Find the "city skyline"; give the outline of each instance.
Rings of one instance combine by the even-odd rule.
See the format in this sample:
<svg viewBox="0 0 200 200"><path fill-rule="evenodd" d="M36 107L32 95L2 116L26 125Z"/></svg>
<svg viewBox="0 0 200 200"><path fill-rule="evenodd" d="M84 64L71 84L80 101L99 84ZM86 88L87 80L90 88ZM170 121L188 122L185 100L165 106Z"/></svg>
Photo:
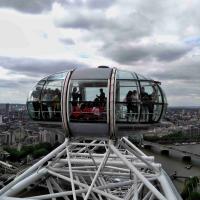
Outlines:
<svg viewBox="0 0 200 200"><path fill-rule="evenodd" d="M200 106L200 66L200 28L198 25L200 15L198 9L200 2L196 0L159 1L157 0L150 1L128 0L124 1L120 0L103 0L99 1L91 0L59 1L47 0L40 1L32 0L21 0L17 1L11 0L0 0L0 24L1 28L0 39L0 103L25 103L28 93L37 81L49 74L75 67L95 67L102 65L114 66L121 69L134 71L148 77L161 81L168 99L169 106Z"/></svg>

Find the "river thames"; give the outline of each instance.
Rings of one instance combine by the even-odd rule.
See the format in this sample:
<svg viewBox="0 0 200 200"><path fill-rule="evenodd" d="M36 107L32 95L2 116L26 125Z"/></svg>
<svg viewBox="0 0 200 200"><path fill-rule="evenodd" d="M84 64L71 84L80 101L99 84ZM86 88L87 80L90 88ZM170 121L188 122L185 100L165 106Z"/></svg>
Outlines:
<svg viewBox="0 0 200 200"><path fill-rule="evenodd" d="M141 148L143 149L142 150L145 154L150 155L155 157L155 161L162 164L163 169L167 172L169 176L173 174L176 170L176 175L179 176L189 177L192 176L200 176L200 165L196 165L192 163L192 167L189 169L185 168L190 164L185 162L183 162L180 157L180 159L168 156L162 155L155 151ZM200 144L186 144L188 145L183 145L175 146L175 147L180 149L186 151L199 154L200 152ZM173 182L179 192L181 192L183 188L185 178L179 178L175 180L173 180Z"/></svg>

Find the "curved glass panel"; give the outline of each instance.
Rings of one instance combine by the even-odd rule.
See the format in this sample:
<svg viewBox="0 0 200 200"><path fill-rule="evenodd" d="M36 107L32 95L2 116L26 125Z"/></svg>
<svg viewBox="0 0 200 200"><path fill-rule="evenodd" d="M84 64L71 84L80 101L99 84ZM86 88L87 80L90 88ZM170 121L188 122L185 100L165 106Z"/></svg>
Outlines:
<svg viewBox="0 0 200 200"><path fill-rule="evenodd" d="M139 80L151 80L147 78L142 75L137 73L137 76Z"/></svg>
<svg viewBox="0 0 200 200"><path fill-rule="evenodd" d="M70 85L69 104L69 111L70 121L79 122L106 122L107 118L107 104L108 90L107 85L108 87L108 81L106 80L73 80Z"/></svg>
<svg viewBox="0 0 200 200"><path fill-rule="evenodd" d="M61 78L61 80L65 79L66 76L69 71L65 71L67 72L63 72L55 74L48 76L47 80L60 80Z"/></svg>
<svg viewBox="0 0 200 200"><path fill-rule="evenodd" d="M116 89L116 119L117 123L134 123L138 122L139 118L139 112L140 108L139 99L139 91L138 82L134 80L130 81L126 80L118 80L117 78Z"/></svg>
<svg viewBox="0 0 200 200"><path fill-rule="evenodd" d="M48 80L44 86L44 87L41 94L41 109L42 119L44 120L57 121L61 121L61 92L63 80Z"/></svg>
<svg viewBox="0 0 200 200"><path fill-rule="evenodd" d="M140 81L141 90L140 95L141 93L141 109L140 122L157 122L159 119L160 118L163 106L163 100L161 92L158 85L152 81Z"/></svg>
<svg viewBox="0 0 200 200"><path fill-rule="evenodd" d="M67 70L67 72L63 72L51 75L47 77L46 77L37 83L37 84L30 93L27 103L27 107L30 117L35 120L54 121L62 121L61 116L61 92L63 84L63 81L68 72Z"/></svg>
<svg viewBox="0 0 200 200"><path fill-rule="evenodd" d="M162 90L163 100L164 98L164 103L167 104L167 100L166 95L164 91L160 88L160 90Z"/></svg>
<svg viewBox="0 0 200 200"><path fill-rule="evenodd" d="M135 74L131 73L132 72L119 70L117 72L117 79L129 79L127 80L132 79L130 80L135 79L136 79Z"/></svg>
<svg viewBox="0 0 200 200"><path fill-rule="evenodd" d="M165 93L161 88L159 85L159 88L161 92L163 97L163 102L164 100L163 104L163 108L162 115L160 119L161 120L165 115L167 111L167 99Z"/></svg>
<svg viewBox="0 0 200 200"><path fill-rule="evenodd" d="M161 121L165 115L167 111L167 104L164 104L163 106L163 110L162 115L160 119Z"/></svg>
<svg viewBox="0 0 200 200"><path fill-rule="evenodd" d="M28 101L36 101L40 99L41 92L44 84L45 84L46 81L44 80L42 80L38 82L36 86L34 86L32 90L29 94Z"/></svg>
<svg viewBox="0 0 200 200"><path fill-rule="evenodd" d="M42 89L45 83L45 80L42 80L38 82L38 83L33 89L30 93L28 98L27 107L29 114L32 119L36 119L37 120L41 119L41 110L40 101Z"/></svg>

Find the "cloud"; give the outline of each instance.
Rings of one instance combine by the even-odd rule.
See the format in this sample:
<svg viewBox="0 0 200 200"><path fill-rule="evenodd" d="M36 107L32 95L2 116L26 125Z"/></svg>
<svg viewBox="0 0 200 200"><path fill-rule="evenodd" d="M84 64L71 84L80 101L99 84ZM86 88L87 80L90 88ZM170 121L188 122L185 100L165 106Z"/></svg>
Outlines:
<svg viewBox="0 0 200 200"><path fill-rule="evenodd" d="M113 5L116 1L117 0L108 0L110 1L104 0L97 1L95 0L76 0L72 1L68 0L59 0L54 3L58 3L60 4L67 9L77 7L82 8L99 9L104 9L108 8Z"/></svg>
<svg viewBox="0 0 200 200"><path fill-rule="evenodd" d="M19 85L18 81L7 80L1 79L0 80L0 88L14 88L18 85Z"/></svg>
<svg viewBox="0 0 200 200"><path fill-rule="evenodd" d="M167 80L176 81L178 82L183 81L186 83L191 83L196 84L198 80L200 84L200 69L199 65L200 61L200 58L193 59L195 58L191 57L190 58L186 58L178 62L176 61L172 63L165 67L162 64L162 69L160 70L155 71L151 73L151 76L155 77L162 80Z"/></svg>
<svg viewBox="0 0 200 200"><path fill-rule="evenodd" d="M68 70L77 67L88 67L86 64L71 60L54 60L46 59L26 58L16 58L4 57L0 57L0 66L1 66L6 69L12 71L9 73L18 73L25 74L31 76L33 76L37 74L41 74L40 75L56 73L56 72Z"/></svg>
<svg viewBox="0 0 200 200"><path fill-rule="evenodd" d="M61 71L66 71L70 69L88 67L86 64L77 61L69 60L58 60L44 59L28 58L24 58L4 57L0 56L0 71L4 74L1 74L0 81L0 102L19 103L25 103L29 92L32 88L39 80L48 75Z"/></svg>
<svg viewBox="0 0 200 200"><path fill-rule="evenodd" d="M192 48L182 44L137 44L133 45L125 43L126 44L117 44L113 45L109 44L105 45L101 50L104 56L110 57L112 59L122 64L133 64L136 62L143 61L150 62L155 59L155 60L165 62L170 62L178 59L184 56L189 52L193 49Z"/></svg>
<svg viewBox="0 0 200 200"><path fill-rule="evenodd" d="M33 77L29 77L20 75L13 74L15 73L9 74L10 73L6 74L4 75L6 76L1 76L0 81L0 102L3 103L7 102L12 103L25 103L29 92L38 80L37 81L38 77L37 76Z"/></svg>
<svg viewBox="0 0 200 200"><path fill-rule="evenodd" d="M29 86L31 83L30 78L22 78L24 79L14 80L10 80L0 79L0 88L4 88L15 89L28 84Z"/></svg>
<svg viewBox="0 0 200 200"><path fill-rule="evenodd" d="M59 27L65 28L84 29L91 29L102 28L106 27L110 25L112 26L111 22L107 22L109 21L102 15L102 12L94 10L82 9L84 10L78 10L76 7L75 9L73 8L67 11L66 13L63 7L58 8L62 10L63 10L63 15L57 14L59 15L54 16L54 21L56 26ZM56 13L59 11L55 11Z"/></svg>
<svg viewBox="0 0 200 200"><path fill-rule="evenodd" d="M119 68L134 70L134 71L161 81L162 85L166 92L171 105L199 104L200 93L199 89L200 81L199 61L200 49L200 30L199 21L200 13L198 9L200 6L200 0L194 0L189 1L181 0L173 1L141 0L66 0L0 0L1 17L4 21L2 30L0 60L0 80L0 87L7 90L1 90L1 99L11 99L15 94L17 99L22 99L19 93L30 86L27 79L30 78L32 82L38 77L42 77L49 74L75 67L85 67L97 65L102 65L119 66ZM2 91L14 91L14 84L19 92L6 94ZM8 75L4 81L4 74ZM17 10L18 12L10 10Z"/></svg>
<svg viewBox="0 0 200 200"><path fill-rule="evenodd" d="M53 15L55 26L68 29L84 30L89 31L90 35L90 40L94 39L95 40L98 38L105 42L118 42L124 40L128 41L136 39L145 36L151 35L153 28L151 20L144 15L135 11L131 11L126 13L122 13L121 15L114 17L110 17L109 10L107 16L103 10L98 10L86 8L84 6L81 10L79 7L71 7L68 9L60 4L54 4L52 12L53 12Z"/></svg>
<svg viewBox="0 0 200 200"><path fill-rule="evenodd" d="M66 45L75 45L75 44L74 40L73 40L69 38L60 38L59 41Z"/></svg>
<svg viewBox="0 0 200 200"><path fill-rule="evenodd" d="M37 14L41 13L45 11L49 11L51 9L53 1L55 0L41 0L43 1L35 0L2 0L0 2L0 8L9 8L14 9L21 12L33 14Z"/></svg>
<svg viewBox="0 0 200 200"><path fill-rule="evenodd" d="M116 1L117 0L108 0L110 1L106 0L102 0L98 1L94 0L88 0L85 2L88 7L93 8L97 8L95 9L99 8L97 9L102 8L100 9L104 8L107 8L114 4Z"/></svg>

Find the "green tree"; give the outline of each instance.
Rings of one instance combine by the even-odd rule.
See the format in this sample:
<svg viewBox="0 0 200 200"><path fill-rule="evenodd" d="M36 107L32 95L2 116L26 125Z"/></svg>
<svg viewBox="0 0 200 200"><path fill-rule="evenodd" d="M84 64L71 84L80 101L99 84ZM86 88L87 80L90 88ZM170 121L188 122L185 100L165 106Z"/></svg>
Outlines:
<svg viewBox="0 0 200 200"><path fill-rule="evenodd" d="M199 180L199 178L195 176L194 177L187 179L185 182L183 190L181 194L182 198L186 200L195 200L196 198L199 200L200 198L199 199L197 198L199 194L200 195L198 192L196 192L198 186Z"/></svg>
<svg viewBox="0 0 200 200"><path fill-rule="evenodd" d="M34 158L38 158L47 154L48 153L47 149L43 148L38 149L34 150L33 155Z"/></svg>

